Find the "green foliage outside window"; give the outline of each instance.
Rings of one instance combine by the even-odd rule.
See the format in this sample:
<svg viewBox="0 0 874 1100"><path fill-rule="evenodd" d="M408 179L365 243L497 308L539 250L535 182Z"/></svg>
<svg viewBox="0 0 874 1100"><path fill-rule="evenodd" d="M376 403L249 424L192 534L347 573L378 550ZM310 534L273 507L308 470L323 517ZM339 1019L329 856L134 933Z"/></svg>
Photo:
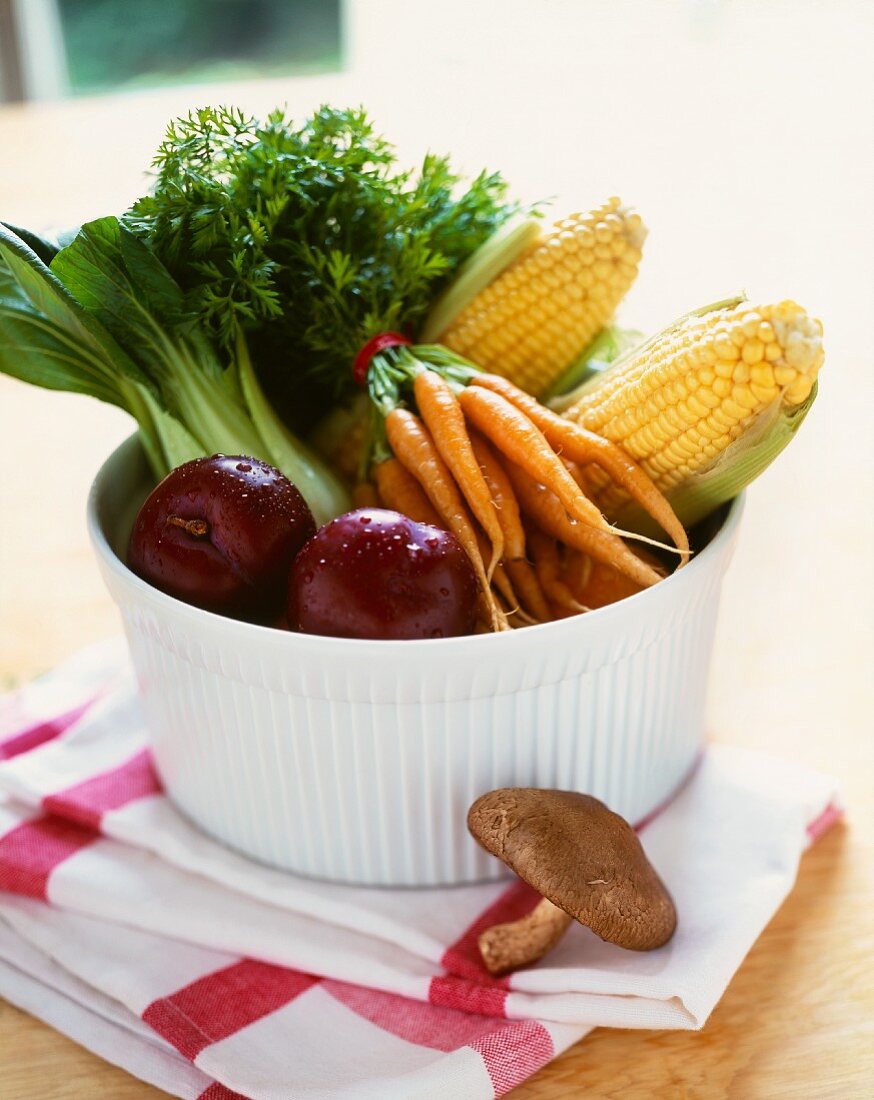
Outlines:
<svg viewBox="0 0 874 1100"><path fill-rule="evenodd" d="M340 0L58 0L72 90L76 92L104 91L122 86L142 86L191 81L330 71L340 68Z"/></svg>

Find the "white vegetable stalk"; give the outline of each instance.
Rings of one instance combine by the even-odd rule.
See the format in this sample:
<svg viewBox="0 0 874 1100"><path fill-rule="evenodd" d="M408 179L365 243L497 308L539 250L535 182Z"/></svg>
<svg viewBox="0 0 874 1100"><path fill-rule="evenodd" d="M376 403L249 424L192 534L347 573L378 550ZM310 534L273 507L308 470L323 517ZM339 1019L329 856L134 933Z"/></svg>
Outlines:
<svg viewBox="0 0 874 1100"><path fill-rule="evenodd" d="M236 363L241 390L250 415L260 434L262 442L262 455L278 468L297 486L309 505L317 524L321 525L348 510L351 504L347 491L340 480L313 450L293 435L277 415L265 396L256 376L244 337L240 332L236 342Z"/></svg>

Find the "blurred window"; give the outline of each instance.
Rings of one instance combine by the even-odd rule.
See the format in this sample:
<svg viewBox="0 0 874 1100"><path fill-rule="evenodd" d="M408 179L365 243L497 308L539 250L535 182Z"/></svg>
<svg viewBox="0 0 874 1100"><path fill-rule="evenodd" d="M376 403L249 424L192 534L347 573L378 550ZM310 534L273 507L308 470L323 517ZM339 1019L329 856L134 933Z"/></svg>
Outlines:
<svg viewBox="0 0 874 1100"><path fill-rule="evenodd" d="M0 101L55 98L66 93L67 88L65 60L56 0L0 0Z"/></svg>
<svg viewBox="0 0 874 1100"><path fill-rule="evenodd" d="M328 71L340 68L340 0L117 0L58 0L67 58L70 85L73 93L103 91L121 87Z"/></svg>

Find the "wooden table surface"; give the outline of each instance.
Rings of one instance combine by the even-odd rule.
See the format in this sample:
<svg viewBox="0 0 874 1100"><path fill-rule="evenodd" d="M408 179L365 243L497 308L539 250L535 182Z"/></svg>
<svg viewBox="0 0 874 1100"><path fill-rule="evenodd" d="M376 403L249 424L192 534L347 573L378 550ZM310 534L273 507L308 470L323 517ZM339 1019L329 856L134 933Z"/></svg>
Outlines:
<svg viewBox="0 0 874 1100"><path fill-rule="evenodd" d="M794 445L752 490L737 555L726 582L711 680L709 727L713 739L787 755L839 777L849 816L805 856L796 888L752 951L701 1033L596 1031L512 1093L514 1100L662 1097L831 1098L870 1097L874 1080L872 809L873 442L870 335L874 292L872 85L865 66L873 44L870 11L861 3L578 5L505 0L499 20L492 0L461 10L459 0L446 0L429 26L392 21L393 31L427 40L428 52L399 50L388 72L378 51L378 28L353 4L352 73L339 77L151 93L0 110L0 217L33 227L66 225L121 208L144 188L142 173L167 117L199 101L232 100L257 111L286 100L299 113L321 100L366 102L406 157L430 147L456 150L466 166L500 165L527 198L558 193L569 206L618 192L640 208L651 231L639 280L624 315L645 329L742 286L753 296L796 297L825 321L827 356L819 400ZM0 377L0 687L10 687L51 667L82 645L120 629L87 547L83 514L87 485L101 460L131 429L125 415L80 397L44 393ZM97 1096L142 1100L164 1095L94 1057L37 1021L0 1002L0 1094L4 1100L82 1100ZM384 21L399 11L399 0L381 0Z"/></svg>

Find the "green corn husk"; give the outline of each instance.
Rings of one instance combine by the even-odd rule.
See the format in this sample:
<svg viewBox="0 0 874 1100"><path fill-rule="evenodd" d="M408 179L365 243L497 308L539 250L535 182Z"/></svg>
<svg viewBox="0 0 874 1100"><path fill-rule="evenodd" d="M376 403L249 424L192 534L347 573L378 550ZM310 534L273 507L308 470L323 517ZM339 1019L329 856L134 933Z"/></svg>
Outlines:
<svg viewBox="0 0 874 1100"><path fill-rule="evenodd" d="M727 447L708 468L694 474L666 494L680 521L687 530L716 510L721 505L733 499L759 476L788 445L809 412L819 389L815 382L810 394L803 404L788 409L779 399L759 415L741 436ZM620 526L653 538L661 529L634 502L624 505L612 518Z"/></svg>
<svg viewBox="0 0 874 1100"><path fill-rule="evenodd" d="M699 471L665 494L682 524L687 530L735 497L758 477L785 448L798 430L816 397L818 386L816 382L803 405L788 408L779 400L759 415L739 438L732 443L705 469ZM630 357L639 355L659 338L688 319L735 307L747 299L743 293L706 305L685 314L644 342L627 346L608 365L599 365L597 344L602 337L609 342L606 329L593 342L572 370L582 368L570 388L562 386L548 404L554 410L562 413L586 393L600 385L614 368L619 368ZM617 525L649 537L656 537L661 529L635 502L629 501L610 517ZM597 360L589 366L584 362L588 357Z"/></svg>
<svg viewBox="0 0 874 1100"><path fill-rule="evenodd" d="M418 337L417 343L434 344L479 293L537 241L541 233L542 222L533 216L522 219L508 222L475 251L460 268L453 282L433 306Z"/></svg>
<svg viewBox="0 0 874 1100"><path fill-rule="evenodd" d="M553 396L543 399L554 411L562 413L577 401L581 396L597 386L608 374L607 368L619 368L628 358L639 355L661 337L676 328L690 318L703 316L714 311L734 308L746 299L745 293L708 304L688 312L645 340L637 331L608 326L599 333L577 361L553 387ZM609 358L609 348L616 346L616 354ZM573 372L579 372L579 377L571 379Z"/></svg>
<svg viewBox="0 0 874 1100"><path fill-rule="evenodd" d="M638 330L622 328L616 325L610 324L601 329L579 356L539 399L544 403L549 403L572 390L576 390L584 383L603 372L622 356L640 346L646 337Z"/></svg>

